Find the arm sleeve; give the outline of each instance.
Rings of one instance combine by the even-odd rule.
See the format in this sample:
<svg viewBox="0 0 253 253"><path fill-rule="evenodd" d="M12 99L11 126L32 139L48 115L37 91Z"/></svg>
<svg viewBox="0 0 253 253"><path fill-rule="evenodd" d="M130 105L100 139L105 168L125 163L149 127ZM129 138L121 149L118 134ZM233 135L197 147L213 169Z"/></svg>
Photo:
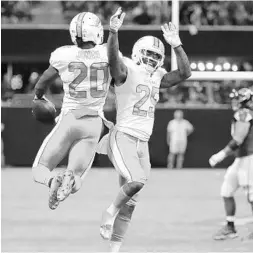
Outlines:
<svg viewBox="0 0 253 253"><path fill-rule="evenodd" d="M59 71L60 71L60 70L62 66L61 51L60 49L56 49L56 50L52 52L49 60L50 65Z"/></svg>
<svg viewBox="0 0 253 253"><path fill-rule="evenodd" d="M233 139L239 143L242 143L247 136L251 125L252 123L252 115L246 109L244 110L240 110L235 113L234 118L234 122L232 125L232 130L231 132Z"/></svg>

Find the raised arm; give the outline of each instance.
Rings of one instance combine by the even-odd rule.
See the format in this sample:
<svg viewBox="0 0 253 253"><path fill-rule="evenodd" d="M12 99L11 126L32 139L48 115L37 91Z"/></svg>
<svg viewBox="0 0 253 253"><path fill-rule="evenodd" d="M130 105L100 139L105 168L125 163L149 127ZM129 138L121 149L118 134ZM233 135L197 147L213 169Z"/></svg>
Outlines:
<svg viewBox="0 0 253 253"><path fill-rule="evenodd" d="M55 68L50 65L47 70L44 71L44 72L38 81L35 86L35 98L37 99L41 99L45 93L49 85L51 85L55 79L59 76L58 72Z"/></svg>
<svg viewBox="0 0 253 253"><path fill-rule="evenodd" d="M115 14L111 17L110 22L110 30L108 40L107 42L108 56L110 68L110 72L112 77L115 81L115 85L119 85L125 81L127 76L127 68L125 64L123 62L119 54L119 52L118 31L122 24L126 13L122 13L122 9L120 8L119 7Z"/></svg>
<svg viewBox="0 0 253 253"><path fill-rule="evenodd" d="M166 23L164 26L161 26L162 31L166 42L171 45L176 55L178 69L167 73L163 76L163 78L161 82L161 87L166 88L170 87L179 83L185 80L191 76L191 70L189 61L187 56L183 48L182 49L182 44L178 34L178 32L175 26L171 23L169 23L169 27Z"/></svg>

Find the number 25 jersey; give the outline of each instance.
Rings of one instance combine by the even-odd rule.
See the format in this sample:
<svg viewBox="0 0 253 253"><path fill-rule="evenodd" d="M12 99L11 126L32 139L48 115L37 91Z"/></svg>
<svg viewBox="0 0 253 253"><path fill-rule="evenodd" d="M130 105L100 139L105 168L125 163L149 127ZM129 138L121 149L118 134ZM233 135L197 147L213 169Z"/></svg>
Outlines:
<svg viewBox="0 0 253 253"><path fill-rule="evenodd" d="M64 95L62 107L63 111L73 110L86 108L98 112L102 112L111 79L109 72L109 68L106 44L98 45L91 49L82 49L74 45L70 46L65 46L58 48L51 54L50 63L54 68L58 70L61 79L63 83Z"/></svg>
<svg viewBox="0 0 253 253"><path fill-rule="evenodd" d="M127 67L127 77L125 82L115 87L116 103L117 113L116 128L121 131L131 135L144 141L148 141L152 133L154 121L155 106L159 99L159 90L161 81L163 77L167 72L163 69L159 68L154 72L152 76L142 67L134 63L131 59L124 57L123 60L124 63Z"/></svg>

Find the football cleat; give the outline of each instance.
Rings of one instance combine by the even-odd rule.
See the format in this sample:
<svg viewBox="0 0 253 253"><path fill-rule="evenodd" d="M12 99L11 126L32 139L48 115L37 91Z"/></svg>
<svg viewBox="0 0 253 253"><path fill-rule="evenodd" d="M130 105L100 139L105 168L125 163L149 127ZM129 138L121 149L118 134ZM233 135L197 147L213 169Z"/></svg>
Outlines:
<svg viewBox="0 0 253 253"><path fill-rule="evenodd" d="M214 236L213 239L216 240L235 239L234 238L238 237L237 230L236 232L235 228L232 228L231 226L226 225L220 229Z"/></svg>
<svg viewBox="0 0 253 253"><path fill-rule="evenodd" d="M115 218L111 214L107 212L107 209L102 215L102 219L100 227L100 233L101 237L105 240L110 240L112 235L113 230L113 226Z"/></svg>
<svg viewBox="0 0 253 253"><path fill-rule="evenodd" d="M59 200L57 198L57 194L58 190L62 183L63 179L63 175L60 173L53 178L49 192L49 208L53 210L54 210L58 207L59 203Z"/></svg>
<svg viewBox="0 0 253 253"><path fill-rule="evenodd" d="M58 190L57 195L57 199L60 201L64 201L70 194L72 190L73 186L75 182L75 179L73 171L69 170L66 170L63 174L63 179L61 187Z"/></svg>

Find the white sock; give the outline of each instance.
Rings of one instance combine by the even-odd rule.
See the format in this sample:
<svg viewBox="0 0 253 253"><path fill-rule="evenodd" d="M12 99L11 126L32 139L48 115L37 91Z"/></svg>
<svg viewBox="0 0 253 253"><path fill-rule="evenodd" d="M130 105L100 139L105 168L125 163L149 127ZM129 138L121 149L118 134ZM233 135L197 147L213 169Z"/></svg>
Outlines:
<svg viewBox="0 0 253 253"><path fill-rule="evenodd" d="M121 248L122 242L118 242L112 241L110 243L110 252L119 252L120 248Z"/></svg>
<svg viewBox="0 0 253 253"><path fill-rule="evenodd" d="M38 166L32 168L33 177L35 182L42 184L43 184L48 187L49 180L53 177L53 175L49 169L43 165L39 164Z"/></svg>
<svg viewBox="0 0 253 253"><path fill-rule="evenodd" d="M226 219L228 222L235 222L235 216L227 216Z"/></svg>
<svg viewBox="0 0 253 253"><path fill-rule="evenodd" d="M110 213L113 217L116 216L118 214L119 210L116 206L115 208L115 206L113 203L108 207L107 212Z"/></svg>

